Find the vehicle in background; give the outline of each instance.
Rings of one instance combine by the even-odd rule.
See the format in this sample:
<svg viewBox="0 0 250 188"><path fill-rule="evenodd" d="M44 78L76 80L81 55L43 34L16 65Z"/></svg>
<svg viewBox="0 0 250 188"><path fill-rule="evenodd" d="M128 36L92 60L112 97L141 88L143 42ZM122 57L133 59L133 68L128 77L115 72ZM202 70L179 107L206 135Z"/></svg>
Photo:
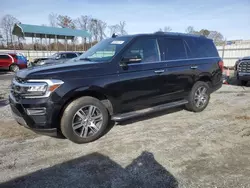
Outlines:
<svg viewBox="0 0 250 188"><path fill-rule="evenodd" d="M23 69L28 67L28 59L27 61L26 57L19 53L15 53L11 52L12 53L0 53L0 68L2 69L9 70L13 72L17 72L19 69Z"/></svg>
<svg viewBox="0 0 250 188"><path fill-rule="evenodd" d="M157 32L153 34L143 34L123 36L116 36L103 40L78 57L64 63L52 64L48 66L42 66L17 72L16 76L12 81L10 96L10 105L16 121L30 129L40 133L54 136L61 133L70 140L77 143L84 143L94 141L103 135L107 131L110 120L118 122L157 111L184 105L188 110L195 112L202 112L207 106L210 99L210 94L222 86L223 63L212 40L202 36L174 33Z"/></svg>
<svg viewBox="0 0 250 188"><path fill-rule="evenodd" d="M250 56L248 56L246 57L240 58L240 59L236 61L235 66L235 75L237 79L239 85L246 86L248 82L249 80L250 82Z"/></svg>
<svg viewBox="0 0 250 188"><path fill-rule="evenodd" d="M35 59L32 64L34 66L47 64L54 63L61 63L73 58L80 56L83 53L77 52L59 52L52 55L53 56L39 58Z"/></svg>

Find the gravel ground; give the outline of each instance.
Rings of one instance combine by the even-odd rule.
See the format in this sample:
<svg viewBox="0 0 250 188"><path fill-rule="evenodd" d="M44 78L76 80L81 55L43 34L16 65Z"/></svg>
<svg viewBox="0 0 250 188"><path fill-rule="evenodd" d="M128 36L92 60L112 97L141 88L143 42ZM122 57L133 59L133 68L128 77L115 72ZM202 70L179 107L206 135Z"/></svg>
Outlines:
<svg viewBox="0 0 250 188"><path fill-rule="evenodd" d="M212 95L210 103L205 111L198 113L189 112L180 108L166 111L130 121L115 126L104 136L95 142L83 145L77 145L65 139L57 139L38 135L16 124L11 118L8 106L0 108L0 187L129 187L141 187L200 188L209 187L243 188L250 187L250 87L241 87L224 85L221 89Z"/></svg>

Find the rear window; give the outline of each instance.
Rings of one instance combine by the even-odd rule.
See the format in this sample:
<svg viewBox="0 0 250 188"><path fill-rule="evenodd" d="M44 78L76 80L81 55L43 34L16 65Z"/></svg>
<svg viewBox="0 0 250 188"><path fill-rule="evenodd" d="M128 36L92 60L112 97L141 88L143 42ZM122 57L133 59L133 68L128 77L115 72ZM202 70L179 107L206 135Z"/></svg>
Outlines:
<svg viewBox="0 0 250 188"><path fill-rule="evenodd" d="M191 38L186 38L185 41L187 52L188 57L191 58L195 58L212 57L218 57L218 53L216 48L212 40L201 38L193 38L189 37Z"/></svg>
<svg viewBox="0 0 250 188"><path fill-rule="evenodd" d="M0 55L0 59L9 59L11 58L7 55Z"/></svg>

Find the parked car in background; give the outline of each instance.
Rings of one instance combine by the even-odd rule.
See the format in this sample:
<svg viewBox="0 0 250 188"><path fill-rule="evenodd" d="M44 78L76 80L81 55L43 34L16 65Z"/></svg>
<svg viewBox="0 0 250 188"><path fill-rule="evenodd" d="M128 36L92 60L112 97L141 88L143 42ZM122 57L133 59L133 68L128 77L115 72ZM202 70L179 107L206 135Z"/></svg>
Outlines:
<svg viewBox="0 0 250 188"><path fill-rule="evenodd" d="M39 58L35 59L32 64L34 66L47 64L54 63L61 63L73 58L77 57L83 53L75 52L59 52L52 55L53 56Z"/></svg>
<svg viewBox="0 0 250 188"><path fill-rule="evenodd" d="M15 53L11 52L12 53L0 53L0 68L2 69L9 70L13 72L17 72L20 69L27 68L28 66L28 62L27 58L23 55L19 53Z"/></svg>
<svg viewBox="0 0 250 188"><path fill-rule="evenodd" d="M250 56L246 56L248 57L244 57L236 61L235 66L235 75L237 79L239 85L246 86L248 82L249 80L250 82Z"/></svg>
<svg viewBox="0 0 250 188"><path fill-rule="evenodd" d="M185 105L188 110L195 112L202 112L207 106L210 99L210 94L222 86L223 63L212 40L202 36L174 33L158 33L152 34L143 34L113 37L103 40L75 59L63 63L29 69L18 72L12 82L10 97L10 105L14 116L17 122L37 132L54 136L61 133L67 138L76 143L84 143L94 141L103 135L107 130L110 119L114 121L121 121L165 109Z"/></svg>

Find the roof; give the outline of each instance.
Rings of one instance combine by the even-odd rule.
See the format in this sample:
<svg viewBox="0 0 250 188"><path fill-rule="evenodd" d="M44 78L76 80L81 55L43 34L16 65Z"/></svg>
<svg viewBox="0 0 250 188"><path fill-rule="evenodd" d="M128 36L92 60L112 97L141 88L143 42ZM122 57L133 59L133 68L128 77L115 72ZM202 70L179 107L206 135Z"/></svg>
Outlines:
<svg viewBox="0 0 250 188"><path fill-rule="evenodd" d="M189 37L204 38L208 39L208 38L202 35L192 34L185 33L169 32L163 32L159 31L161 32L150 33L140 34L129 35L119 36L119 35L116 37L114 38L125 37L129 37L144 36L176 36Z"/></svg>
<svg viewBox="0 0 250 188"><path fill-rule="evenodd" d="M66 36L68 40L69 39L73 39L75 37L82 37L87 38L91 36L92 35L88 32L83 30L79 30L67 28L62 28L43 26L34 25L22 24L15 24L12 33L17 36L22 37L32 37L47 38L55 38L55 36L59 39L65 39Z"/></svg>

